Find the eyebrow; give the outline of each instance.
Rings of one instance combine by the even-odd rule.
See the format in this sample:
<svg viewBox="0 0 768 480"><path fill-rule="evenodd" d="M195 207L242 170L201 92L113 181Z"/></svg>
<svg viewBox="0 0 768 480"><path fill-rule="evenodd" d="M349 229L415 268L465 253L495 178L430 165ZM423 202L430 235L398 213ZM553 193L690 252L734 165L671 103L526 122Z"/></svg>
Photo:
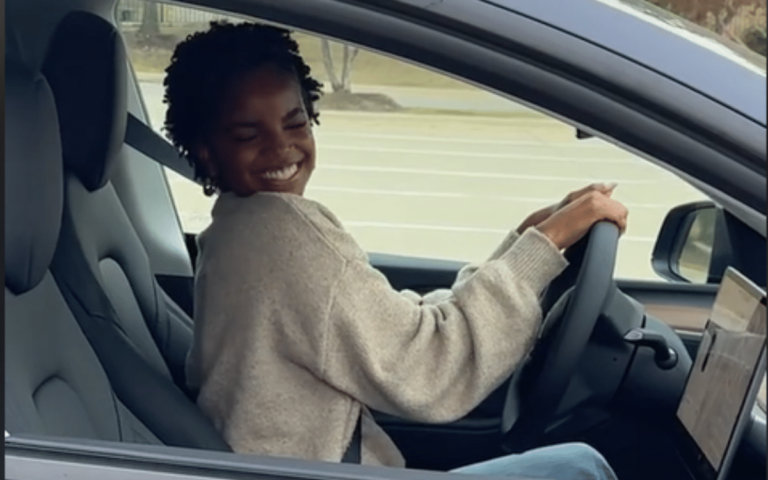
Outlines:
<svg viewBox="0 0 768 480"><path fill-rule="evenodd" d="M261 122L247 121L240 121L232 123L229 127L230 129L243 128L252 128L258 125ZM281 121L285 122L289 121L300 114L303 113L303 109L300 107L296 107L285 115Z"/></svg>
<svg viewBox="0 0 768 480"><path fill-rule="evenodd" d="M287 114L284 116L283 121L287 121L292 119L303 112L301 107L296 107Z"/></svg>

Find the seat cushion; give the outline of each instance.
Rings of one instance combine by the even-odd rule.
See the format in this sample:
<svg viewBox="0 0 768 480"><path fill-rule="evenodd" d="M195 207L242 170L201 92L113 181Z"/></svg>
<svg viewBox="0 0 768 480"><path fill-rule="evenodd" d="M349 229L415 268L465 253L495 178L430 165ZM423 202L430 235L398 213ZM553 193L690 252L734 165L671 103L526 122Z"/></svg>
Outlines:
<svg viewBox="0 0 768 480"><path fill-rule="evenodd" d="M159 440L130 412L115 397L103 368L65 303L57 286L50 274L46 274L40 284L30 291L17 296L5 288L5 416L6 428L11 434L22 433L140 443L160 444Z"/></svg>

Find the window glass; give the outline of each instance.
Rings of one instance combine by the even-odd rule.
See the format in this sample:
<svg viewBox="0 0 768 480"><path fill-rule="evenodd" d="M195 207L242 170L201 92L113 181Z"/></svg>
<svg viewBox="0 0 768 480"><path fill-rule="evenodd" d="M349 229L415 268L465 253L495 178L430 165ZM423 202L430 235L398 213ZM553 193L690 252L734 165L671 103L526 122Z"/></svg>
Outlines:
<svg viewBox="0 0 768 480"><path fill-rule="evenodd" d="M295 35L314 75L325 84L326 94L320 103L321 125L316 128L318 166L305 195L326 205L340 218L362 247L371 252L470 261L484 260L506 234L534 210L561 200L568 192L596 181L619 182L615 197L626 204L630 211L629 229L620 244L616 275L621 278L658 279L649 262L654 242L666 212L680 204L704 199L703 195L673 174L599 139L578 140L572 127L475 87L393 58L331 42L306 34ZM162 78L174 46L191 32L206 28L207 21L224 16L183 7L131 0L121 0L117 12L153 127L160 129L164 118ZM201 187L174 173L167 174L185 232L198 233L209 223L212 200L204 196Z"/></svg>

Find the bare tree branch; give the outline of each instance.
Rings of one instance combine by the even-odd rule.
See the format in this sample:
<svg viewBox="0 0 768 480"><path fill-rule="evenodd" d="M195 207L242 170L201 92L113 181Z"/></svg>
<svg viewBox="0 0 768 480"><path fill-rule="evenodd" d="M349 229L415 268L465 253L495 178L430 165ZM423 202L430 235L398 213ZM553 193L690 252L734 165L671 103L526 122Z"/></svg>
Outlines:
<svg viewBox="0 0 768 480"><path fill-rule="evenodd" d="M333 58L330 43L328 40L323 38L321 42L323 61L324 66L333 91L335 92L340 90L344 87L336 75L335 71Z"/></svg>
<svg viewBox="0 0 768 480"><path fill-rule="evenodd" d="M347 92L351 92L351 68L354 61L359 51L360 50L356 48L345 44L344 49L342 76L341 81L343 90Z"/></svg>

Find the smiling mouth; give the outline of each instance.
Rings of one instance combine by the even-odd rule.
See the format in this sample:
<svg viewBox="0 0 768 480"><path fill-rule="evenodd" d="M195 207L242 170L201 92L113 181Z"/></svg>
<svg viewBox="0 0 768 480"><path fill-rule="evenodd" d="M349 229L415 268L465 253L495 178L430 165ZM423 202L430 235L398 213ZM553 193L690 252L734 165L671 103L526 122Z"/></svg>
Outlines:
<svg viewBox="0 0 768 480"><path fill-rule="evenodd" d="M287 166L281 169L268 171L261 174L261 178L267 180L276 181L284 181L289 180L298 172L300 162L298 162Z"/></svg>

